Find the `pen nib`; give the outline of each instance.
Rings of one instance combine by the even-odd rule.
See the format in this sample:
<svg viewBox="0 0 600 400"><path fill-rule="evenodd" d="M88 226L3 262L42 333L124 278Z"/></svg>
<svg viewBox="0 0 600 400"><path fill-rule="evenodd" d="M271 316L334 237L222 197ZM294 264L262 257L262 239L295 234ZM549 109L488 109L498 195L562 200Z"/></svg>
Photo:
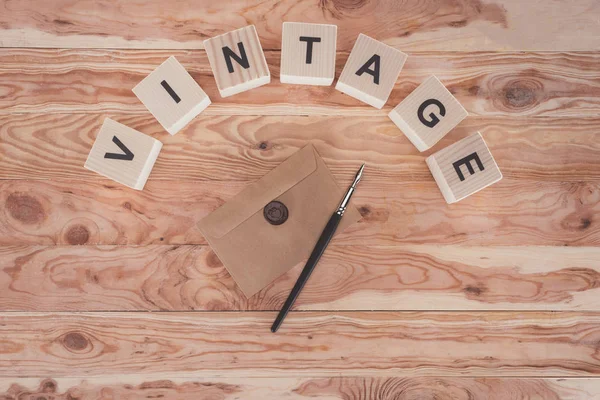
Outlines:
<svg viewBox="0 0 600 400"><path fill-rule="evenodd" d="M352 187L355 187L361 179L362 177L363 172L365 165L366 164L362 164L362 165L358 171L355 177L354 181L352 185Z"/></svg>

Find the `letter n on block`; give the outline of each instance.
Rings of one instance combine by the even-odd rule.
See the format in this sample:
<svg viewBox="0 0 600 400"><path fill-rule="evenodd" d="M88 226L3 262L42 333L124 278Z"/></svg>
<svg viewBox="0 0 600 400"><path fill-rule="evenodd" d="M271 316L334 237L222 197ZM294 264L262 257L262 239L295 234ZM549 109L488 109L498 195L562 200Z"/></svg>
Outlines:
<svg viewBox="0 0 600 400"><path fill-rule="evenodd" d="M106 118L95 140L84 167L106 177L137 190L142 190L147 180L162 147L162 143L151 137L108 118Z"/></svg>
<svg viewBox="0 0 600 400"><path fill-rule="evenodd" d="M502 175L481 134L478 132L435 153L425 160L447 203L451 204L461 200L501 180Z"/></svg>
<svg viewBox="0 0 600 400"><path fill-rule="evenodd" d="M221 96L226 97L264 85L270 83L270 74L254 24L246 27L236 30L205 40L204 44L212 71L214 76Z"/></svg>
<svg viewBox="0 0 600 400"><path fill-rule="evenodd" d="M328 86L333 83L335 72L337 25L283 22L280 81L284 83Z"/></svg>
<svg viewBox="0 0 600 400"><path fill-rule="evenodd" d="M383 43L373 39L363 34L360 34L353 48L336 85L336 89L381 110L387 101L402 68L407 58L407 55Z"/></svg>
<svg viewBox="0 0 600 400"><path fill-rule="evenodd" d="M416 147L420 151L425 151L434 145L461 122L469 114L435 76L431 76L411 93L395 108L389 113L389 117Z"/></svg>

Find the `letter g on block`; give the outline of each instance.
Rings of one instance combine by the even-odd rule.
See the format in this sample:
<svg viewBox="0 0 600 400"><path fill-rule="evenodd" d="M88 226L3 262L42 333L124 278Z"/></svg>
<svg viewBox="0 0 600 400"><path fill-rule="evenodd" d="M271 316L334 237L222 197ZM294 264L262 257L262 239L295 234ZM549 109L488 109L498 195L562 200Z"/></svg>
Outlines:
<svg viewBox="0 0 600 400"><path fill-rule="evenodd" d="M446 115L446 110L443 104L439 100L435 99L428 99L421 104L418 109L418 117L421 123L430 128L435 127L440 121L439 117L434 113L429 113L429 120L425 118L424 114L425 110L428 106L433 105L437 106L439 110L439 113L442 117Z"/></svg>

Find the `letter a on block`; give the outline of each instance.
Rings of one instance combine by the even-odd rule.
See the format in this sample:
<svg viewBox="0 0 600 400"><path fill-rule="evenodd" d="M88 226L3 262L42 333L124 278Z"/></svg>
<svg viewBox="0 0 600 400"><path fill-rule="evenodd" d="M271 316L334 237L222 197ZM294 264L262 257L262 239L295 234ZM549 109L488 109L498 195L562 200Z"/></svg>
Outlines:
<svg viewBox="0 0 600 400"><path fill-rule="evenodd" d="M106 177L130 187L139 190L143 188L153 167L162 146L161 142L149 136L130 128L111 119L106 118L91 149L84 167Z"/></svg>
<svg viewBox="0 0 600 400"><path fill-rule="evenodd" d="M336 89L368 104L379 109L383 107L387 101L402 68L407 58L407 55L383 43L373 39L363 34L360 34L353 48L336 85Z"/></svg>
<svg viewBox="0 0 600 400"><path fill-rule="evenodd" d="M211 104L209 97L195 81L175 57L170 57L132 89L135 94L150 112L169 133L173 135L183 128L194 118Z"/></svg>
<svg viewBox="0 0 600 400"><path fill-rule="evenodd" d="M286 22L283 25L281 58L280 81L286 83L327 86L332 84L335 76L336 40L337 32L337 26L333 25Z"/></svg>
<svg viewBox="0 0 600 400"><path fill-rule="evenodd" d="M389 113L389 117L416 147L420 151L424 151L432 147L463 120L469 114L435 76L431 76L420 85Z"/></svg>
<svg viewBox="0 0 600 400"><path fill-rule="evenodd" d="M270 74L254 24L246 27L236 30L205 40L204 44L212 71L214 76L221 96L226 97L264 85L270 82Z"/></svg>
<svg viewBox="0 0 600 400"><path fill-rule="evenodd" d="M450 204L461 200L469 196L502 179L502 175L481 134L478 132L451 145L435 153L425 160L446 201Z"/></svg>

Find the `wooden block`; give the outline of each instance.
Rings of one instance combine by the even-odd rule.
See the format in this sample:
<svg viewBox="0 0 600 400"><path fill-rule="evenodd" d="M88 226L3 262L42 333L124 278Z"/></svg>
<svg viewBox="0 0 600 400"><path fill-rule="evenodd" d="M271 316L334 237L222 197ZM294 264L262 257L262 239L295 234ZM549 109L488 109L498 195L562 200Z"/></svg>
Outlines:
<svg viewBox="0 0 600 400"><path fill-rule="evenodd" d="M264 85L270 82L270 73L254 24L205 40L204 45L221 97L226 97Z"/></svg>
<svg viewBox="0 0 600 400"><path fill-rule="evenodd" d="M336 85L336 89L368 104L380 109L384 106L392 90L400 72L408 56L402 52L369 37L364 34L360 34L353 48Z"/></svg>
<svg viewBox="0 0 600 400"><path fill-rule="evenodd" d="M138 84L133 89L134 93L150 112L172 136L184 127L196 116L211 104L210 99L175 57L171 56Z"/></svg>
<svg viewBox="0 0 600 400"><path fill-rule="evenodd" d="M425 160L446 201L450 204L459 201L500 180L502 175L481 134L477 133L461 140L435 153Z"/></svg>
<svg viewBox="0 0 600 400"><path fill-rule="evenodd" d="M336 45L337 35L337 25L283 22L281 58L280 81L285 83L327 86L332 84L335 76Z"/></svg>
<svg viewBox="0 0 600 400"><path fill-rule="evenodd" d="M389 113L389 117L416 147L421 151L429 149L451 130L459 124L469 114L435 76L431 76L411 93L395 108Z"/></svg>
<svg viewBox="0 0 600 400"><path fill-rule="evenodd" d="M151 137L110 119L106 118L99 132L86 161L85 168L137 190L142 190L153 167L162 146L161 142Z"/></svg>

